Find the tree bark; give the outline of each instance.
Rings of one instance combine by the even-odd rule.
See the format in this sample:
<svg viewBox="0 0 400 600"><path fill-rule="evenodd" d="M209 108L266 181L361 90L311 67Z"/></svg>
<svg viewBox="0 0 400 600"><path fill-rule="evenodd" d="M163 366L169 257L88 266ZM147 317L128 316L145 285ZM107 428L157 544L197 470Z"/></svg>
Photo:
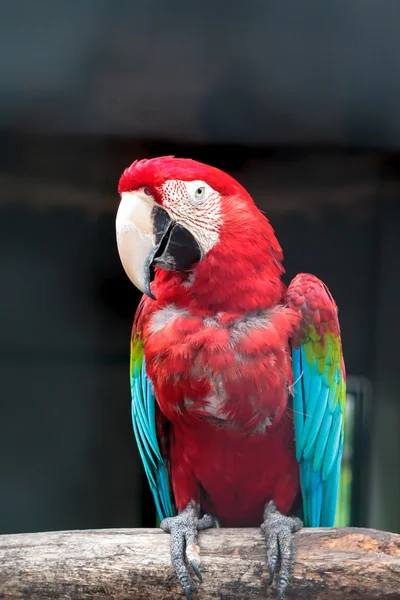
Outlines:
<svg viewBox="0 0 400 600"><path fill-rule="evenodd" d="M159 530L147 529L120 529L116 530L77 531L8 535L0 536L0 598L7 600L28 598L32 600L128 600L175 599L183 596L170 565L169 556L169 536ZM286 598L347 599L400 599L400 535L373 530L348 528L344 529L305 529L295 535L297 557L293 580ZM267 592L267 573L265 557L265 543L259 529L215 529L203 532L199 536L202 558L203 583L194 583L194 599L256 599L276 597L275 586Z"/></svg>

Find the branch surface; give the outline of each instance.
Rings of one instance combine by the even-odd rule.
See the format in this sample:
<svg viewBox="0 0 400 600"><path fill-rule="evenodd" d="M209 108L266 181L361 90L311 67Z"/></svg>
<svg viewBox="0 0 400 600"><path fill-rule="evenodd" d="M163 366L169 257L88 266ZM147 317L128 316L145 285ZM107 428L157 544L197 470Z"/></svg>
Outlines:
<svg viewBox="0 0 400 600"><path fill-rule="evenodd" d="M183 596L170 565L169 550L169 536L157 529L116 529L7 535L0 536L0 598L7 600L23 599L38 600L148 600L154 599L172 600ZM304 529L295 535L297 555L293 581L286 597L330 600L347 598L368 600L383 599L400 599L400 535L368 529ZM226 600L244 598L249 600L275 598L275 587L268 591L264 541L259 529L223 529L206 530L199 535L202 558L203 583L194 584L194 599L205 600L216 598Z"/></svg>

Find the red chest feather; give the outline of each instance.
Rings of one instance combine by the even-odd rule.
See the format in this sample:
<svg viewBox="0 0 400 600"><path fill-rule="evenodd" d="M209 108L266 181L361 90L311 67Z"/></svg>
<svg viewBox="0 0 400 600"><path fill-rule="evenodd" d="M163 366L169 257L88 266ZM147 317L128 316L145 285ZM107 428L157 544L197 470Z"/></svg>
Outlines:
<svg viewBox="0 0 400 600"><path fill-rule="evenodd" d="M221 313L213 317L202 317L191 315L188 309L179 309L171 305L154 312L144 323L145 354L148 374L152 380L161 411L172 422L170 446L170 457L175 498L179 508L195 497L206 508L213 511L224 523L245 524L261 518L263 503L273 497L284 512L289 510L298 491L298 470L293 451L293 424L286 409L290 386L292 382L290 354L288 340L298 319L292 312L281 306L240 316Z"/></svg>
<svg viewBox="0 0 400 600"><path fill-rule="evenodd" d="M291 365L288 341L293 328L297 321L297 316L282 306L267 310L260 310L240 317L223 313L210 318L191 315L188 309L179 309L171 305L154 312L148 319L144 327L145 351L148 373L153 383L160 408L170 421L179 422L189 416L201 419L216 419L248 433L264 430L280 419L286 407L289 387L291 383Z"/></svg>

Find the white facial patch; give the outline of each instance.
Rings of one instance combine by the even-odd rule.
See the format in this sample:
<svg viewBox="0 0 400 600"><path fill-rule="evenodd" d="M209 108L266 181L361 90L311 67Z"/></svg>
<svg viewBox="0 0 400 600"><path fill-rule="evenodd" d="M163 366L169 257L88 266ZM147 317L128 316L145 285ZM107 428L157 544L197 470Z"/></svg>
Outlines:
<svg viewBox="0 0 400 600"><path fill-rule="evenodd" d="M163 204L175 221L182 224L194 237L199 244L205 255L219 240L219 233L221 225L221 198L219 193L206 183L200 180L187 182L180 180L169 180L164 183L162 187L163 199Z"/></svg>

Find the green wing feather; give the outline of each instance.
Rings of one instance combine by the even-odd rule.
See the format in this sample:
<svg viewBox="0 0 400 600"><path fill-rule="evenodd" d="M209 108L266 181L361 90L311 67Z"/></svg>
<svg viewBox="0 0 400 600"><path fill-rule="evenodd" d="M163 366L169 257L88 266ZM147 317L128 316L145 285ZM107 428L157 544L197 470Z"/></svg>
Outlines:
<svg viewBox="0 0 400 600"><path fill-rule="evenodd" d="M131 408L133 428L138 448L154 499L158 516L160 520L174 515L172 499L169 482L169 471L167 461L161 453L157 436L157 422L156 401L152 384L147 374L144 356L144 344L140 332L133 334L131 344L130 376L132 401Z"/></svg>
<svg viewBox="0 0 400 600"><path fill-rule="evenodd" d="M337 315L337 308L329 291L323 283L313 276L300 273L293 281L288 290L288 305L301 313L302 317L299 329L295 334L292 341L293 386L294 390L293 404L296 447L296 454L300 467L300 475L303 501L304 525L312 527L326 527L333 526L335 517L343 447L344 422L346 393L346 377L341 345L340 330Z"/></svg>

